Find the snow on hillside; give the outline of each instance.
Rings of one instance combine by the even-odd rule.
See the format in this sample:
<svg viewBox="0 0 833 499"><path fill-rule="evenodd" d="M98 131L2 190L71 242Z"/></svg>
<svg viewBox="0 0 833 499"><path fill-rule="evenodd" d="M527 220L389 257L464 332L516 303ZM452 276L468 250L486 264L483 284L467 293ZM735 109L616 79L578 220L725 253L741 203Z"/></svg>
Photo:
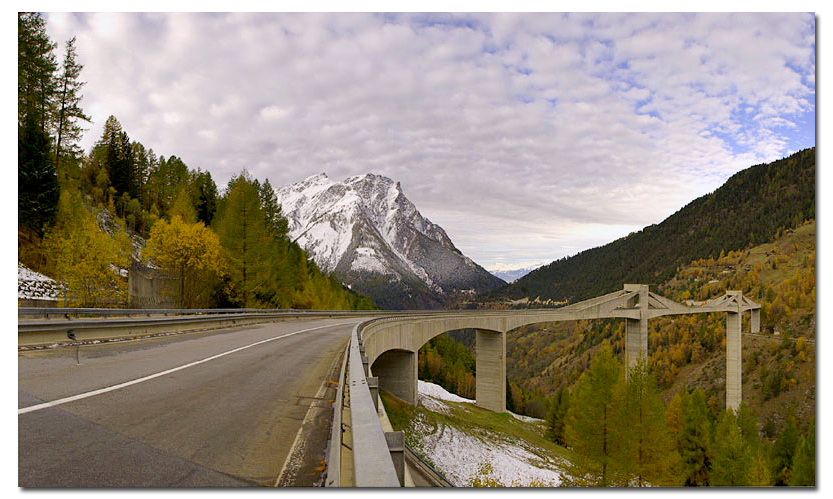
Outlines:
<svg viewBox="0 0 833 499"><path fill-rule="evenodd" d="M557 486L560 481L560 463L525 441L514 440L504 435L484 430L473 434L450 425L436 423L419 414L411 423L410 433L419 436L418 449L423 456L427 457L444 476L458 486L467 486L479 475L482 465L489 463L492 468L490 476L504 484L514 486L527 486L533 482ZM438 385L419 380L418 385L419 403L428 411L449 414L452 408L445 402L462 403L475 403L470 399L466 399L450 393ZM512 414L517 418L529 422L542 421Z"/></svg>
<svg viewBox="0 0 833 499"><path fill-rule="evenodd" d="M341 181L333 181L322 173L294 184L276 189L275 195L288 222L289 237L298 243L324 272L336 274L341 281L351 285L360 293L366 294L383 307L406 308L436 306L454 298L464 290L487 291L504 284L459 251L442 228L424 217L404 194L400 183L380 175L368 174L351 177Z"/></svg>
<svg viewBox="0 0 833 499"><path fill-rule="evenodd" d="M28 268L19 262L18 265L18 299L58 300L61 293L61 287L56 281L44 275L34 271Z"/></svg>

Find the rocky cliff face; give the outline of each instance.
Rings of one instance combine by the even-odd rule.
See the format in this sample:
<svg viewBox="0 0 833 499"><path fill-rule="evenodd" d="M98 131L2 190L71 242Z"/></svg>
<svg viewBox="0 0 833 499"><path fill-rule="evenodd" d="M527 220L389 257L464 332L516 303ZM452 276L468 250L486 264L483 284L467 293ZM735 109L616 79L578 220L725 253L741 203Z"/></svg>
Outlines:
<svg viewBox="0 0 833 499"><path fill-rule="evenodd" d="M400 184L386 177L370 174L348 178L341 182L332 181L324 174L318 174L298 183L276 190L276 194L289 224L289 234L324 271L334 273L342 282L358 292L365 294L385 308L436 308L446 306L461 298L493 289L505 283L490 274L459 251L442 228L423 217L403 193Z"/></svg>

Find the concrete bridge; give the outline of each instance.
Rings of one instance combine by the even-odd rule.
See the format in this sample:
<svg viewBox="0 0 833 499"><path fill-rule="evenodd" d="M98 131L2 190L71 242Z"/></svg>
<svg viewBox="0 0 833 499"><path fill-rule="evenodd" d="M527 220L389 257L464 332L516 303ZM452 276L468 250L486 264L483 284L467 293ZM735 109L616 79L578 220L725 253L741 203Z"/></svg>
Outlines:
<svg viewBox="0 0 833 499"><path fill-rule="evenodd" d="M476 401L478 406L504 413L506 396L506 332L530 324L588 319L619 318L626 320L625 337L625 364L629 369L640 356L648 356L648 320L663 316L700 313L726 313L726 407L736 409L741 401L741 337L742 313L751 313L751 329L753 333L760 331L760 305L743 296L741 291L727 291L724 295L695 306L683 305L650 292L646 284L625 284L622 290L553 310L499 311L479 311L384 318L370 322L362 328L360 342L364 361L368 364L370 373L378 379L379 388L384 390L411 404L417 404L417 353L420 347L434 337L452 330L476 329Z"/></svg>

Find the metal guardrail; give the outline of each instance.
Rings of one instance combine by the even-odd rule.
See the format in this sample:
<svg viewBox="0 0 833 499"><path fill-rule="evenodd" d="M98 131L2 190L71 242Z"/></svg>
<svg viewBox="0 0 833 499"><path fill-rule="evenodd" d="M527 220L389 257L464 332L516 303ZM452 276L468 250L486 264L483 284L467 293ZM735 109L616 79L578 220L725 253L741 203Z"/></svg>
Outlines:
<svg viewBox="0 0 833 499"><path fill-rule="evenodd" d="M39 307L18 307L18 317L43 317L67 318L71 316L106 317L152 316L215 315L264 314L281 314L302 316L329 315L381 316L399 315L442 314L454 311L418 310L324 310L302 309L258 309L254 308L198 309L139 309L117 308L61 308Z"/></svg>
<svg viewBox="0 0 833 499"><path fill-rule="evenodd" d="M353 453L354 487L401 487L400 481L393 463L384 432L379 421L377 410L371 395L364 367L358 336L358 331L365 323L355 325L351 335L348 365L348 376L349 380L351 425L353 440Z"/></svg>
<svg viewBox="0 0 833 499"><path fill-rule="evenodd" d="M338 386L333 405L334 410L327 464L327 477L325 481L325 487L336 487L341 485L341 461L343 430L342 425L344 390L346 379L347 363L349 355L350 346L349 341L343 355L342 365L338 380Z"/></svg>
<svg viewBox="0 0 833 499"><path fill-rule="evenodd" d="M20 347L35 348L72 341L108 341L139 337L144 337L218 327L246 325L267 321L298 318L332 318L378 316L380 311L282 311L255 309L234 309L230 312L225 312L221 309L212 309L207 313L203 310L185 310L161 309L150 312L164 311L163 315L135 317L129 317L128 313L137 309L49 309L54 318L18 319L18 343ZM37 314L41 309L22 309L23 314ZM101 315L90 317L83 316L92 313ZM72 318L72 314L81 315Z"/></svg>

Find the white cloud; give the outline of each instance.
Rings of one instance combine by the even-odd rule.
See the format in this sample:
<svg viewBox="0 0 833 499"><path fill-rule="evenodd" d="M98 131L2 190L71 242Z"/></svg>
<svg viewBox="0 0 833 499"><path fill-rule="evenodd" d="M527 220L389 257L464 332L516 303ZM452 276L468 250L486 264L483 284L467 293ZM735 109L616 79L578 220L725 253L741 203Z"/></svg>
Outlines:
<svg viewBox="0 0 833 499"><path fill-rule="evenodd" d="M86 84L82 106L96 122L82 144L88 150L109 114L117 117L131 137L160 154L181 156L188 165L209 170L219 185L244 168L279 187L325 170L334 179L373 171L396 179L424 215L443 226L461 250L483 265L496 261L555 259L660 221L691 200L714 189L740 168L780 157L796 147L784 132L799 127L806 111L814 111L815 76L814 18L803 14L630 14L479 14L470 16L337 14L49 14L48 30L56 41L78 35L78 51Z"/></svg>

